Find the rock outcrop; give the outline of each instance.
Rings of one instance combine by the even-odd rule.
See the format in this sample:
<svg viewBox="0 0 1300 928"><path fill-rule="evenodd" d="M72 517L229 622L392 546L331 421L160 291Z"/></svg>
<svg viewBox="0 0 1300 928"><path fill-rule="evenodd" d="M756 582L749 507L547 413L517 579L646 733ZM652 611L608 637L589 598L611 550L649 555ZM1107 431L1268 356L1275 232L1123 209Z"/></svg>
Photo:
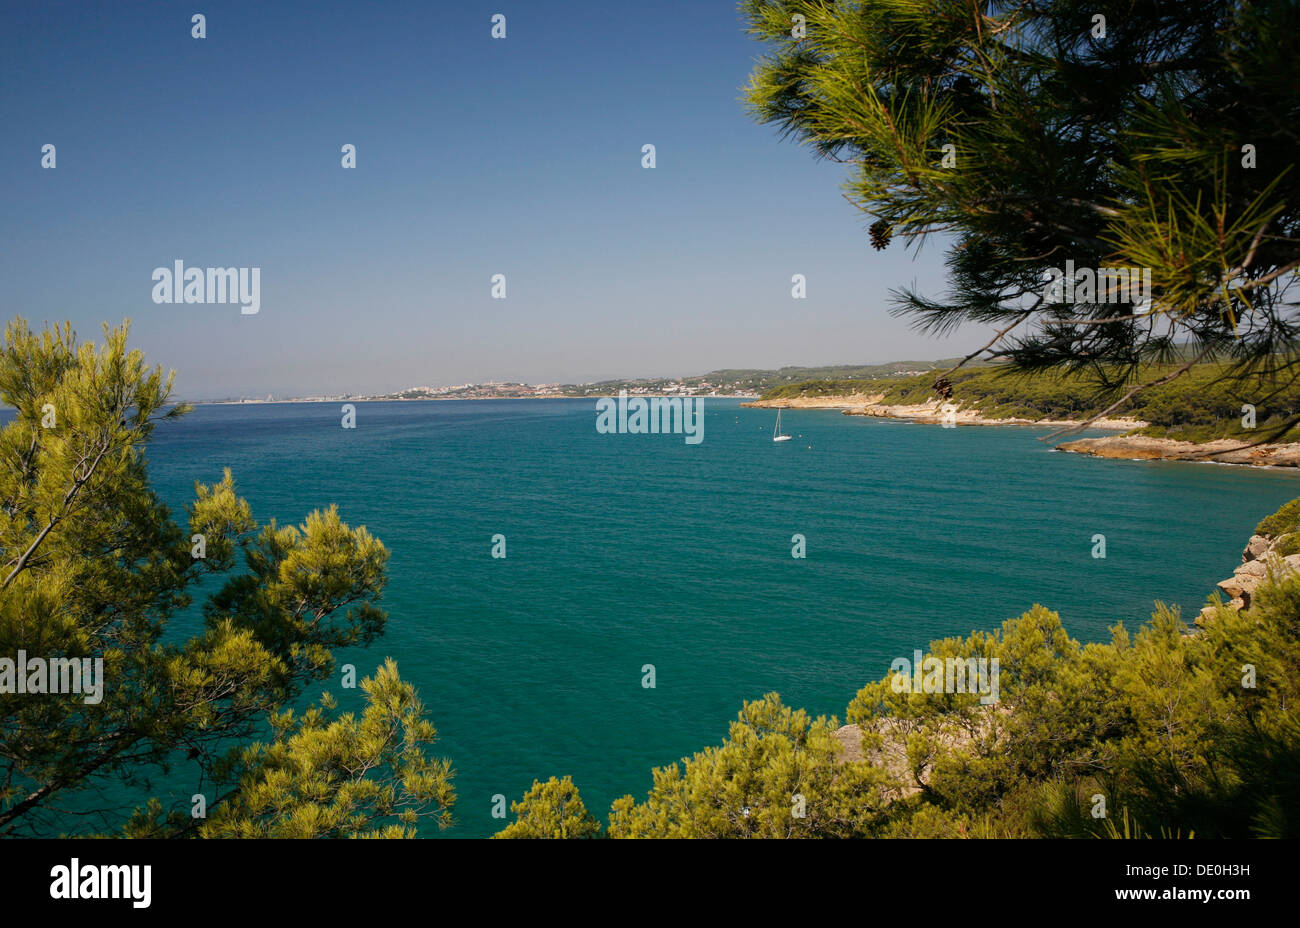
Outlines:
<svg viewBox="0 0 1300 928"><path fill-rule="evenodd" d="M1229 439L1198 443L1138 435L1123 435L1081 439L1061 444L1057 450L1114 459L1198 461L1258 466L1289 467L1300 466L1300 443L1251 445L1247 442Z"/></svg>
<svg viewBox="0 0 1300 928"><path fill-rule="evenodd" d="M1300 554L1286 554L1294 534L1284 534L1273 538L1262 535L1253 535L1242 554L1242 563L1234 571L1233 576L1219 582L1216 586L1230 597L1227 606L1236 610L1249 609L1254 594L1259 585L1270 578L1275 580L1300 572ZM1202 625L1216 613L1216 606L1205 606L1196 621L1197 625Z"/></svg>
<svg viewBox="0 0 1300 928"><path fill-rule="evenodd" d="M851 415L909 420L919 424L1000 426L1013 425L1057 428L1079 425L1077 420L1037 419L990 416L976 409L962 407L961 403L932 400L925 403L909 405L891 405L871 403L858 407L845 408L844 415ZM1106 430L1128 430L1147 426L1142 420L1120 418L1102 418L1091 424L1090 428Z"/></svg>

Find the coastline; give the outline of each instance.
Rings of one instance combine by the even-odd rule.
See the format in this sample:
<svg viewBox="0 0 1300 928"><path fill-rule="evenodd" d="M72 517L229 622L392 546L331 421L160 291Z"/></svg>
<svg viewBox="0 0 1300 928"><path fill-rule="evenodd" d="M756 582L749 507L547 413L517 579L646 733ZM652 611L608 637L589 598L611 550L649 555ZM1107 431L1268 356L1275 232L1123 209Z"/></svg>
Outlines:
<svg viewBox="0 0 1300 928"><path fill-rule="evenodd" d="M1187 442L1166 438L1137 435L1121 435L1076 440L1057 446L1060 451L1113 459L1185 461L1243 466L1277 468L1300 468L1300 443L1250 445L1250 443L1229 439L1223 439L1202 443Z"/></svg>
<svg viewBox="0 0 1300 928"><path fill-rule="evenodd" d="M1109 436L1074 439L1058 445L1056 450L1110 459L1183 461L1269 468L1300 468L1300 443L1251 445L1247 442L1225 439L1201 443L1141 435L1119 434ZM759 408L838 409L845 415L904 420L920 424L943 424L946 420L962 426L1007 426L1064 428L1083 424L1078 420L1003 418L988 417L975 410L963 410L960 406L948 417L942 413L943 404L936 400L916 405L882 405L883 394L855 395L786 398L748 402L740 405ZM1133 418L1111 417L1092 422L1088 428L1125 433L1147 427L1147 422Z"/></svg>
<svg viewBox="0 0 1300 928"><path fill-rule="evenodd" d="M847 415L906 420L922 424L941 424L947 421L960 425L977 426L1031 426L1057 428L1082 424L1078 420L1028 419L1013 417L989 417L976 410L963 409L956 403L954 412L946 416L943 411L944 404L937 401L911 405L890 405L880 404L885 394L809 397L757 401L740 405L750 407L773 408L840 409ZM1149 424L1139 419L1112 417L1099 420L1088 427L1102 430L1125 431L1145 427Z"/></svg>

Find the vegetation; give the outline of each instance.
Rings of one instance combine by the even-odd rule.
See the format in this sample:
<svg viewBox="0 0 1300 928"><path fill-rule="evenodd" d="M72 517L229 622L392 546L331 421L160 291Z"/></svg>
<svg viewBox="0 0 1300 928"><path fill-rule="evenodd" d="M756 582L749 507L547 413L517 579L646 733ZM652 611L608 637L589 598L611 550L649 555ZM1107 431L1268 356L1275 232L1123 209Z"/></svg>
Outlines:
<svg viewBox="0 0 1300 928"><path fill-rule="evenodd" d="M410 835L422 817L446 823L454 800L450 765L423 755L436 736L413 692L390 662L364 683L365 711L331 718L332 698L297 715L293 710L309 686L332 676L334 647L368 644L381 635L387 618L379 606L388 551L362 527L350 528L334 508L309 514L301 526L258 525L229 472L212 485L199 485L183 531L149 486L144 451L157 425L185 414L187 407L167 404L173 379L126 348L127 328L107 330L101 347L78 342L69 325L34 334L21 319L8 325L0 358L0 401L16 410L0 439L0 657L103 658L103 700L92 704L74 695L0 692L0 835L50 835L67 826L66 808L75 807L88 828L133 835L296 836ZM143 791L148 773L179 763L193 765L204 815L145 801L128 820L96 800L105 785ZM186 641L168 634L168 620L193 602L189 590L204 579L217 585L202 607L203 631Z"/></svg>
<svg viewBox="0 0 1300 928"><path fill-rule="evenodd" d="M1285 505L1275 513L1260 521L1255 530L1256 534L1273 537L1300 531L1300 498Z"/></svg>
<svg viewBox="0 0 1300 928"><path fill-rule="evenodd" d="M746 97L755 117L808 145L819 155L852 165L846 195L873 218L872 244L883 251L896 236L916 245L933 232L944 232L952 290L942 299L902 289L893 307L925 331L940 333L973 322L993 335L970 359L1004 360L1019 372L1063 371L1089 382L1117 404L1203 361L1220 362L1224 379L1254 377L1291 394L1297 372L1295 301L1287 294L1300 264L1300 174L1294 168L1300 98L1300 7L1290 0L1184 0L1178 3L1135 3L1125 0L1055 0L1044 2L742 0L749 28L769 52L753 73ZM1046 280L1065 276L1068 261L1076 268L1133 268L1151 271L1150 293L1053 289ZM1188 357L1168 372L1146 369L1151 362L1168 363L1185 351ZM1284 433L1300 420L1298 411L1276 425Z"/></svg>
<svg viewBox="0 0 1300 928"><path fill-rule="evenodd" d="M544 784L537 781L521 801L511 803L511 810L517 817L515 821L493 837L507 839L575 839L597 837L601 824L586 809L571 778L566 776L562 780L552 777Z"/></svg>
<svg viewBox="0 0 1300 928"><path fill-rule="evenodd" d="M786 838L813 836L851 837L862 833L859 823L886 805L890 785L883 771L862 763L840 767L834 763L838 747L832 736L837 722L786 707L774 692L757 701L746 703L721 748L707 748L682 764L653 770L654 786L646 800L638 804L630 795L616 801L610 816L610 837L736 838L751 837Z"/></svg>

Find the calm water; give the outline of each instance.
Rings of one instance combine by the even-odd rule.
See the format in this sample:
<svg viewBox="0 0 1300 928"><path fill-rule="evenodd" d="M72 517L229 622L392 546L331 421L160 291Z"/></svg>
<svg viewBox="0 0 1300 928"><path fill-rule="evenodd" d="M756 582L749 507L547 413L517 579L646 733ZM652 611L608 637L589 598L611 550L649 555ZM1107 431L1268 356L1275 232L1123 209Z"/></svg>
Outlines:
<svg viewBox="0 0 1300 928"><path fill-rule="evenodd" d="M1193 615L1217 581L1229 575L1256 520L1300 493L1299 475L1210 465L1108 461L1052 452L1035 438L1046 431L1015 428L942 428L850 417L831 411L787 411L783 425L796 439L776 446L770 440L774 414L726 400L707 400L704 442L687 446L681 436L599 435L592 400L357 404L357 429L340 429L340 404L201 407L181 422L160 427L150 454L154 484L179 513L196 480L213 481L228 465L259 521L300 522L310 509L337 502L346 522L367 525L390 549L387 635L371 648L338 653L368 675L389 654L422 695L458 775L457 836L486 836L502 826L489 816L493 793L516 799L538 778L571 773L593 812L603 818L613 797L650 787L650 769L720 741L743 700L775 689L789 703L839 717L858 688L933 639L996 626L1039 601L1059 611L1073 637L1097 641L1116 620L1137 625L1160 597ZM506 535L508 558L490 558L491 536ZM793 533L807 536L807 559L791 558ZM1095 533L1107 536L1107 559L1090 557ZM642 667L656 666L658 688L642 689ZM336 691L345 709L360 705L359 691ZM185 809L191 789L178 786L174 794Z"/></svg>

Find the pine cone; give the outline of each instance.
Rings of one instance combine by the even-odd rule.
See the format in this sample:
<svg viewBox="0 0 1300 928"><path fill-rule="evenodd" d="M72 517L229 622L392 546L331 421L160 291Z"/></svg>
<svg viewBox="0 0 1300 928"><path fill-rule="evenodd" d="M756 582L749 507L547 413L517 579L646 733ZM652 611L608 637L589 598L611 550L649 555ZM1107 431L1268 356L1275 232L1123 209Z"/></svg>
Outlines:
<svg viewBox="0 0 1300 928"><path fill-rule="evenodd" d="M884 220L878 220L869 227L872 247L877 250L883 250L889 245L891 237L889 226Z"/></svg>

